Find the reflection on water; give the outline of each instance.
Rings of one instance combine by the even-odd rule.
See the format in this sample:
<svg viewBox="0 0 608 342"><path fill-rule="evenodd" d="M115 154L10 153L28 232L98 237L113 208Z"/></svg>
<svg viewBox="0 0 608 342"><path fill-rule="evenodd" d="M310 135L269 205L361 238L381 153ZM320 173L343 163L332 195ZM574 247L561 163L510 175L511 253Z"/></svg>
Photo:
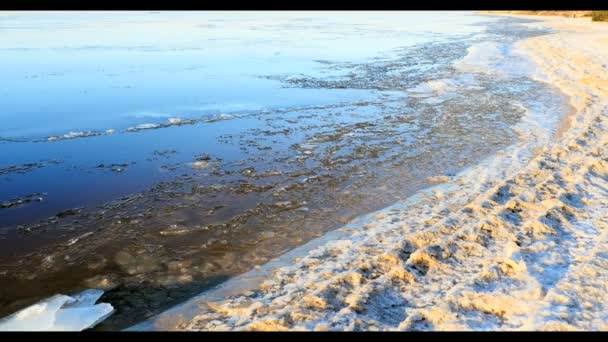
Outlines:
<svg viewBox="0 0 608 342"><path fill-rule="evenodd" d="M221 281L268 261L286 251L343 224L358 215L384 207L428 185L428 176L450 175L516 141L512 128L530 107L553 111L564 102L554 91L519 74L497 80L496 76L455 67L454 62L470 54L470 45L486 41L508 42L541 32L521 29L520 20L480 18L466 13L229 13L166 13L121 13L88 15L78 14L26 14L0 16L0 25L9 39L2 49L7 58L6 71L13 86L0 88L3 124L0 133L0 315L7 314L50 294L94 287L109 289L101 300L112 303L118 310L100 329L124 328ZM511 62L507 50L496 49L506 66ZM46 39L61 32L61 41ZM438 17L446 25L435 25Z"/></svg>

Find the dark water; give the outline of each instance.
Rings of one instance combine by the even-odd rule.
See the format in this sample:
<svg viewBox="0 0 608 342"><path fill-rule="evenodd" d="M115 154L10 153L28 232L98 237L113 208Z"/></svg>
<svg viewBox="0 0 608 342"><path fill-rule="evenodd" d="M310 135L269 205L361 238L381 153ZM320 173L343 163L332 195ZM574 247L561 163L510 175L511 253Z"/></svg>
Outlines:
<svg viewBox="0 0 608 342"><path fill-rule="evenodd" d="M355 216L382 208L427 186L427 176L451 175L516 141L512 127L521 120L527 108L559 107L565 100L554 91L519 72L505 78L454 68L454 62L463 59L472 45L484 42L499 42L498 57L508 66L515 57L510 55L509 42L544 32L523 28L522 20L475 18L460 13L472 29L454 34L425 32L418 42L413 32L394 32L381 26L359 27L353 31L396 34L388 54L378 45L375 57L315 59L293 56L273 73L266 64L260 71L253 64L234 66L251 76L212 77L212 73L197 73L195 66L162 76L168 92L161 91L163 82L141 76L132 81L145 90L120 93L105 91L78 99L70 98L70 109L81 111L92 106L93 101L109 111L137 108L137 102L154 109L147 114L99 118L98 122L86 121L72 127L58 114L59 124L46 130L31 117L0 135L0 199L4 200L0 209L0 317L49 295L93 287L108 289L101 301L112 303L118 311L97 329L123 329L230 277L246 271L347 222ZM281 23L284 30L292 26L317 32L343 26L306 16ZM436 81L448 87L425 95L411 89ZM238 93L236 104L222 108L208 103L224 101L228 90ZM158 74L159 66L151 65L158 54L137 67ZM22 83L23 89L53 87L49 79L43 83ZM87 47L86 54L109 53L107 48ZM75 89L89 89L94 78L85 78ZM354 43L343 36L330 34L347 47ZM32 107L19 101L4 108ZM152 48L141 47L128 53L144 53ZM229 75L231 69L223 64L222 74ZM294 42L282 43L291 48L299 46ZM125 93L137 100L125 102ZM33 101L44 109L46 101ZM108 78L108 87L119 85ZM174 110L181 104L191 109ZM178 53L166 47L163 53ZM315 45L305 52L320 50Z"/></svg>

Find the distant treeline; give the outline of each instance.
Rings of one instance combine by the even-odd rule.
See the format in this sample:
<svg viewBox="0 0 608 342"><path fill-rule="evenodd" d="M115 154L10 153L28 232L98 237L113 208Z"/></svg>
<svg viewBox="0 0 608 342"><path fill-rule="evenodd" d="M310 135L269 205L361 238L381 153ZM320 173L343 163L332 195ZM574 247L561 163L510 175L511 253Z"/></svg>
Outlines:
<svg viewBox="0 0 608 342"><path fill-rule="evenodd" d="M591 11L592 22L593 21L608 21L608 11Z"/></svg>
<svg viewBox="0 0 608 342"><path fill-rule="evenodd" d="M534 15L561 16L573 18L586 17L591 17L593 21L608 21L608 11L561 11L541 10L537 10L533 11L529 10L530 11L507 11L508 13L530 15Z"/></svg>
<svg viewBox="0 0 608 342"><path fill-rule="evenodd" d="M591 17L593 21L608 21L608 11L529 11L532 12L538 12L534 14L545 15L560 15L568 17Z"/></svg>

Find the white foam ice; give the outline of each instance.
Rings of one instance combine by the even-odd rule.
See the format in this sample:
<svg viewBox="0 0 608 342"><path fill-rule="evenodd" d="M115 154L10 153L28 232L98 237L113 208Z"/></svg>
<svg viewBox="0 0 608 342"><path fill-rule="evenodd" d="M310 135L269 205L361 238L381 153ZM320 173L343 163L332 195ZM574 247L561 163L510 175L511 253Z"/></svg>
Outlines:
<svg viewBox="0 0 608 342"><path fill-rule="evenodd" d="M179 118L178 118L173 117L168 119L168 123L172 125L176 125L180 124L184 122L183 119Z"/></svg>
<svg viewBox="0 0 608 342"><path fill-rule="evenodd" d="M212 117L207 120L207 122L212 122L225 120L229 120L235 118L239 117L238 116L230 114L223 113L216 116Z"/></svg>
<svg viewBox="0 0 608 342"><path fill-rule="evenodd" d="M414 96L418 97L422 96L426 96L430 95L434 93L443 93L449 90L453 85L454 80L448 79L436 79L438 80L433 80L425 82L413 88L408 89L407 91Z"/></svg>
<svg viewBox="0 0 608 342"><path fill-rule="evenodd" d="M0 320L0 331L81 331L85 329L93 327L111 315L114 311L112 305L105 303L95 304L99 298L103 295L104 291L95 289L88 289L73 296L68 296L59 294L43 300Z"/></svg>
<svg viewBox="0 0 608 342"><path fill-rule="evenodd" d="M456 70L463 72L481 73L490 75L494 77L507 78L523 76L527 76L532 73L533 68L530 62L516 54L512 50L512 45L508 43L484 42L472 45L467 50L467 55L453 64Z"/></svg>
<svg viewBox="0 0 608 342"><path fill-rule="evenodd" d="M102 133L90 131L80 131L76 132L70 131L69 133L58 136L51 136L47 137L47 141L53 141L69 139L92 136L100 135Z"/></svg>
<svg viewBox="0 0 608 342"><path fill-rule="evenodd" d="M453 67L458 71L453 77L436 79L423 82L415 87L406 90L410 97L422 98L426 104L437 104L456 96L463 91L482 90L476 79L479 74L490 76L502 80L518 77L528 77L534 72L529 60L518 51L514 51L511 44L488 41L469 46L465 57L454 62Z"/></svg>
<svg viewBox="0 0 608 342"><path fill-rule="evenodd" d="M209 163L206 161L197 161L187 164L193 169L197 170L201 170L205 169L209 167Z"/></svg>
<svg viewBox="0 0 608 342"><path fill-rule="evenodd" d="M166 124L162 125L164 127L173 126L184 125L193 124L199 121L199 119L189 119L174 117L172 117L168 119Z"/></svg>
<svg viewBox="0 0 608 342"><path fill-rule="evenodd" d="M473 72L479 72L486 73L494 71L493 65L497 64L504 58L500 52L498 43L494 42L484 42L472 46L467 49L467 55L462 59L455 62L454 65L458 71Z"/></svg>
<svg viewBox="0 0 608 342"><path fill-rule="evenodd" d="M149 123L143 123L145 124L140 124L133 127L130 127L125 130L130 132L142 130L159 128L160 126L159 124Z"/></svg>
<svg viewBox="0 0 608 342"><path fill-rule="evenodd" d="M470 74L461 74L451 78L436 79L424 82L412 88L406 90L411 98L412 97L421 98L423 102L430 104L436 104L457 96L461 91L479 90L484 89L476 84L474 77Z"/></svg>

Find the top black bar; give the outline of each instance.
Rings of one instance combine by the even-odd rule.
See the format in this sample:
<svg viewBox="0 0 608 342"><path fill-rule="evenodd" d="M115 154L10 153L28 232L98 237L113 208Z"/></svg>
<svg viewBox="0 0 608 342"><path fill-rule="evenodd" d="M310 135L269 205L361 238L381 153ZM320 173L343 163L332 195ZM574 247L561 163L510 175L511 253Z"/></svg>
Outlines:
<svg viewBox="0 0 608 342"><path fill-rule="evenodd" d="M454 1L438 0L430 1L412 0L388 1L368 0L316 1L312 0L284 1L233 0L229 1L209 0L173 0L169 1L149 0L133 2L113 0L64 0L44 1L2 0L0 4L0 10L595 10L608 9L608 1L590 0L568 0L564 1L548 0L458 0Z"/></svg>

